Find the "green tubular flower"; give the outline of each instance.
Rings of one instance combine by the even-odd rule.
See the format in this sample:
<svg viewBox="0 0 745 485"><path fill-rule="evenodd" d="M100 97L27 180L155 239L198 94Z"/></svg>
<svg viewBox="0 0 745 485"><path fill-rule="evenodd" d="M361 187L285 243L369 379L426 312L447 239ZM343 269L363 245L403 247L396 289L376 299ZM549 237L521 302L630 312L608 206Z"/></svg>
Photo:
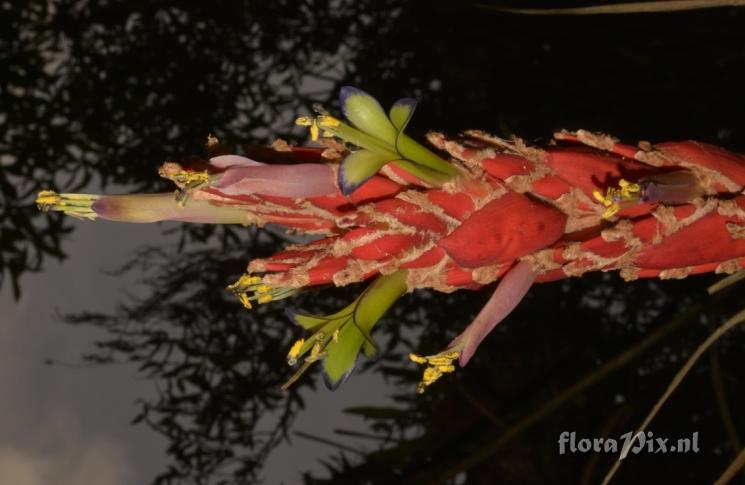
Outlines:
<svg viewBox="0 0 745 485"><path fill-rule="evenodd" d="M343 309L333 314L326 316L307 315L296 313L291 315L296 322L305 329L314 333L307 339L299 339L290 349L287 357L289 365L294 365L305 355L301 366L282 388L287 389L316 361L322 360L326 385L335 390L351 373L361 348L368 358L373 357L377 352L370 334L373 327L394 302L407 291L406 279L408 273L404 270L400 270L390 275L381 275L355 300Z"/></svg>
<svg viewBox="0 0 745 485"><path fill-rule="evenodd" d="M313 119L305 117L299 118L296 123L303 126L310 126L312 140L316 140L321 133L326 137L335 136L360 148L349 155L342 162L339 169L338 184L343 194L348 195L374 175L387 163L394 162L400 167L426 182L438 186L450 179L459 175L459 171L448 162L438 156L403 133L415 110L416 102L413 98L405 98L394 103L388 115L373 97L357 88L346 86L341 89L340 96L342 109L351 126L325 113Z"/></svg>

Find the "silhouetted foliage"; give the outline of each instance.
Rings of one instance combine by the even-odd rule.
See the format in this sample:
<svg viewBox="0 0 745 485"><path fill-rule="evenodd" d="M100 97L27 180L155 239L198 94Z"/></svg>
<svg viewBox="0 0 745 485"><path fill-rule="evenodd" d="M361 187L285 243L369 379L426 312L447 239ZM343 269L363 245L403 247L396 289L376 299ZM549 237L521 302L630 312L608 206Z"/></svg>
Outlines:
<svg viewBox="0 0 745 485"><path fill-rule="evenodd" d="M382 408L368 407L347 410L367 418L371 441L370 449L362 457L342 451L327 462L327 478L305 474L305 483L533 483L598 483L618 453L559 453L559 435L565 431L575 432L580 438L620 437L636 428L684 360L712 329L742 306L742 286L712 299L701 290L700 281L666 282L664 290L657 282L626 283L614 277L592 275L584 279L536 288L507 323L492 336L466 369L421 396L412 393L418 376L400 362L385 362L380 369L395 386L394 406ZM714 480L731 460L736 449L722 424L722 411L713 391L716 379L722 379L737 432L743 433L742 416L737 412L745 402L745 392L737 382L745 369L739 356L745 337L741 330L720 342L717 356L719 370L713 371L709 359L693 372L651 426L655 437L669 438L669 445L698 432L700 439L698 454L631 454L621 473L621 481L656 482L672 477L683 482ZM436 342L453 334L449 323L479 310L474 298L461 297L461 301L415 303L421 321L429 322L422 330L421 340L423 348L438 348ZM659 332L659 340L606 375L605 367L620 355L630 354ZM323 438L338 441L356 433L338 429ZM578 389L571 389L588 378L597 379ZM548 319L545 305L551 304L554 314Z"/></svg>
<svg viewBox="0 0 745 485"><path fill-rule="evenodd" d="M2 190L0 278L10 277L18 297L18 278L26 271L40 271L44 257L65 257L60 240L71 228L56 214L39 214L32 202L36 192L50 186L59 191L75 191L94 181L104 186L122 183L135 190L171 189L156 177L157 166L164 161L199 154L209 132L227 141L269 142L277 136L292 137L294 116L315 102L324 102L365 38L386 32L384 17L391 16L392 1L375 1L375 12L367 13L367 2L312 0L273 2L197 2L163 1L134 4L124 1L31 1L16 5L6 1L0 9L0 60L7 68L0 78L0 131L0 184Z"/></svg>
<svg viewBox="0 0 745 485"><path fill-rule="evenodd" d="M266 455L287 433L293 416L304 403L296 390L285 392L279 388L287 377L283 351L294 331L286 323L282 307L263 306L250 313L234 303L231 293L222 290L226 282L236 278L244 262L247 234L242 234L244 240L232 240L221 246L195 248L180 254L172 248L143 248L133 261L116 272L136 271L145 273L144 282L151 291L141 299L132 299L111 315L85 313L66 317L71 324L92 324L106 329L112 337L97 344L97 349L83 358L94 363L126 361L136 364L140 372L158 384L158 398L154 401L140 401L140 411L133 422L143 421L170 440L168 451L174 463L157 478L156 483L180 483L187 479L195 483L245 483L255 478ZM276 246L276 241L268 237L259 238L253 230L250 247L255 254Z"/></svg>
<svg viewBox="0 0 745 485"><path fill-rule="evenodd" d="M46 256L61 258L69 226L54 214L38 214L31 201L35 190L49 186L70 191L91 183L124 184L139 190L169 189L155 177L159 162L201 154L203 140L210 131L231 144L269 141L277 135L298 141L292 118L315 102L327 102L340 84L356 84L387 102L407 94L423 98L411 130L480 128L545 141L554 129L586 128L610 133L630 141L693 138L745 150L742 80L745 76L745 12L729 9L663 15L567 18L518 18L457 1L378 1L183 2L55 1L0 7L0 59L7 68L0 78L0 183L2 187L0 273L15 283L25 271L39 271ZM420 370L405 359L410 350L427 353L439 351L474 315L487 294L461 292L450 295L421 292L405 297L373 334L383 350L380 361L360 363L386 375L396 406L351 410L369 419L372 452L331 456L328 478L306 476L306 482L357 483L559 483L597 480L610 464L611 455L557 453L560 431L576 431L580 437L619 436L636 426L690 350L739 303L742 286L711 300L701 290L712 278L629 284L603 274L580 279L538 286L510 319L490 337L469 366L421 396L413 394ZM137 418L168 438L171 467L160 475L157 483L254 483L266 454L292 431L291 422L303 404L296 390L284 394L277 389L289 375L283 356L296 330L284 318L282 301L247 314L222 288L243 269L249 258L273 251L276 242L242 230L192 226L184 234L185 253L146 248L126 270L144 271L152 296L128 302L112 315L76 315L69 321L106 328L111 336L85 358L100 363L129 359L160 386L158 398L141 402ZM743 409L742 331L721 342L719 364L699 366L653 426L656 435L676 438L700 432L701 453L632 456L620 475L623 480L708 482L728 464L736 445L721 423L721 403L712 394L712 381L723 380L736 434L744 435L745 424L735 410ZM528 426L515 428L571 385L659 330L682 313L684 319L636 358L573 395ZM349 301L347 289L297 303L310 312Z"/></svg>

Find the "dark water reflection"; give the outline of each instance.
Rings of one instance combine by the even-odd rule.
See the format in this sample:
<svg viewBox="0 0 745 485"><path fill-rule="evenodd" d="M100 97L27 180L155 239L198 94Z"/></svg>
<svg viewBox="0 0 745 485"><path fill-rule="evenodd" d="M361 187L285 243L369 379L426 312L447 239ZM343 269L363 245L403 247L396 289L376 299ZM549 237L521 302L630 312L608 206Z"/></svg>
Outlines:
<svg viewBox="0 0 745 485"><path fill-rule="evenodd" d="M48 185L71 192L94 180L149 190L165 187L154 174L160 161L200 154L206 133L214 133L228 144L270 141L275 135L302 142L291 120L318 101L333 109L333 93L343 84L359 85L387 102L407 94L424 99L411 130L480 128L498 133L510 130L533 141L545 140L557 128L590 128L632 141L695 138L744 151L745 16L734 8L669 15L572 18L516 18L456 2L346 1L244 2L57 2L2 3L0 9L2 73L0 88L1 272L5 291L23 292L23 273L41 271L51 258L62 258L72 225L53 214L38 214L32 204L34 192ZM678 282L623 283L613 275L592 275L583 279L538 286L465 370L420 397L413 393L418 372L404 358L410 350L429 352L440 348L475 314L487 294L434 295L423 291L405 298L376 330L383 357L357 368L385 375L394 406L351 410L367 419L371 444L365 452L330 451L328 465L332 483L436 483L455 476L458 483L598 481L610 464L610 455L558 454L559 432L576 431L579 436L619 436L636 426L686 356L709 330L742 303L741 288L713 300L703 290L713 277L698 277ZM282 354L296 335L278 304L247 314L221 289L253 258L273 252L282 241L247 230L192 226L180 229L181 251L144 247L126 270L145 279L150 296L126 300L114 314L77 313L67 321L106 329L106 337L84 357L94 363L133 362L161 391L140 403L135 420L168 438L169 467L158 476L159 483L253 483L272 448L293 434L293 420L304 409L300 391L316 383L309 378L288 394L278 389L289 373ZM735 410L732 423L723 426L722 402L714 398L714 384L721 383L729 410L744 408L742 331L726 337L718 348L718 364L701 363L652 426L656 435L678 438L699 431L702 451L694 455L639 455L623 465L622 480L713 480L732 458L745 424ZM685 317L647 350L533 422L531 417L553 397L658 331L682 313ZM334 307L350 298L350 290L309 295L298 303L308 310ZM330 422L324 438L343 444L349 435Z"/></svg>

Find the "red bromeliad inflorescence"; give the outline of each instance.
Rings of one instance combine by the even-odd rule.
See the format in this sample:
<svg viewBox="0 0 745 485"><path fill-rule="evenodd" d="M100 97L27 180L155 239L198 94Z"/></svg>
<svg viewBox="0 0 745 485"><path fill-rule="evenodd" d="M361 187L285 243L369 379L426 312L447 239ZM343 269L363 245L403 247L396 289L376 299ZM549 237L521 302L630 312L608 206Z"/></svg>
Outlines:
<svg viewBox="0 0 745 485"><path fill-rule="evenodd" d="M206 172L193 172L171 162L160 171L181 188L164 219L281 225L319 238L311 242L289 246L268 258L251 260L246 274L230 287L247 307L292 295L301 288L320 285L342 286L375 278L375 282L347 308L331 316L294 315L296 322L314 334L294 344L287 359L294 365L304 355L303 364L290 383L312 363L322 359L328 382L337 386L350 372L360 348L369 356L376 352L369 331L400 294L424 287L447 293L462 289L475 290L498 280L496 291L476 319L440 353L427 356L411 355L413 361L427 365L420 391L453 368L455 359L465 366L484 337L518 304L533 282L548 282L593 271L619 271L622 278L680 278L703 272L731 273L745 268L745 157L711 145L690 141L628 146L610 137L584 131L555 133L556 143L544 148L530 147L517 138L505 139L470 130L454 140L433 132L427 138L448 160L404 139L403 130L414 108L411 100L401 100L391 111L392 136L383 120L373 119L381 113L365 93L350 88L342 97L347 116L360 133L327 114L299 121L330 138L320 138L321 148L292 147L280 142L264 152L263 163L237 155L215 156ZM84 217L135 220L128 196L100 197L42 192L38 204ZM383 124L386 130L365 130L365 123ZM339 138L363 149L352 152ZM373 159L367 172L359 159ZM448 165L444 170L430 154ZM293 162L272 164L273 159Z"/></svg>

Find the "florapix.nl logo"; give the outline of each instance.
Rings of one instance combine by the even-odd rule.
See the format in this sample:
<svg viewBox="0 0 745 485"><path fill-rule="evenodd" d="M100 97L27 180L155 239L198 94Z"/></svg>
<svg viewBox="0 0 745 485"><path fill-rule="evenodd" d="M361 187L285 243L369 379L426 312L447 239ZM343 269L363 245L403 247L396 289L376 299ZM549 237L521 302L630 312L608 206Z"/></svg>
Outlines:
<svg viewBox="0 0 745 485"><path fill-rule="evenodd" d="M630 453L636 454L645 453L659 454L672 453L699 453L699 437L698 432L693 432L690 436L682 437L676 439L655 436L652 431L635 433L630 431L616 438L610 437L578 437L576 432L563 431L558 438L559 454L574 453L620 453L620 459L624 459Z"/></svg>

